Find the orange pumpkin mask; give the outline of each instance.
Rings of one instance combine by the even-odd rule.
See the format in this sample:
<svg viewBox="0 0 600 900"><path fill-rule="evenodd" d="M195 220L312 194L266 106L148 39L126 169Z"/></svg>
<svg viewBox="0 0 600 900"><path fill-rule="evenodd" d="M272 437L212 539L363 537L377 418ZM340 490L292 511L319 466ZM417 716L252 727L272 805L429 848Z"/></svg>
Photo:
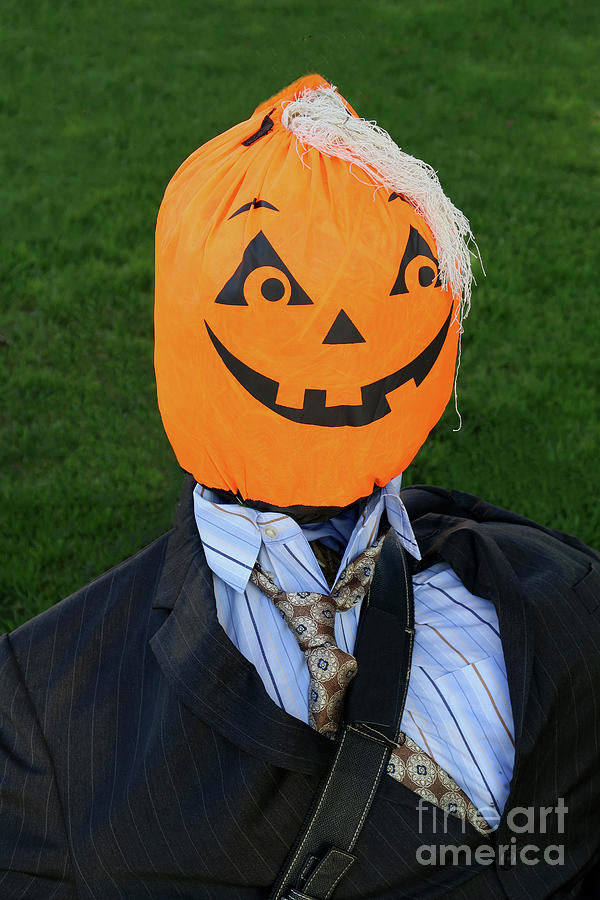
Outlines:
<svg viewBox="0 0 600 900"><path fill-rule="evenodd" d="M442 270L436 240L422 212L426 206L370 163L330 155L293 130L302 117L292 103L321 97L343 105L342 127L369 128L322 77L309 75L258 108L252 117L199 148L184 162L168 185L159 213L156 232L155 364L159 404L164 426L181 466L203 484L278 506L345 506L405 470L443 411L452 392L460 324L461 286L470 286L470 273L450 254L450 275Z"/></svg>

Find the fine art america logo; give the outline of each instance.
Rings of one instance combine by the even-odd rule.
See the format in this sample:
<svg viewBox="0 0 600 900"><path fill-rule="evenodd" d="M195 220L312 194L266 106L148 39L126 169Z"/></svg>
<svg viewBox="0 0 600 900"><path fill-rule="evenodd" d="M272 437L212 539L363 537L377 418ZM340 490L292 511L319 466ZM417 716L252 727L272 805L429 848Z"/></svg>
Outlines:
<svg viewBox="0 0 600 900"><path fill-rule="evenodd" d="M546 844L542 847L536 843L524 843L517 846L517 835L547 835L547 819L555 814L558 826L552 831L563 835L565 831L565 815L569 812L562 796L555 807L515 807L509 810L506 816L507 827L513 833L507 843L491 844L487 842L474 846L463 844L421 844L416 851L417 862L424 866L447 865L491 865L495 863L504 868L519 864L533 866L542 863L555 866L564 864L564 844ZM432 816L431 829L427 828L428 833L446 834L449 811L432 806L421 799L416 807L419 815L419 835L424 831L424 813ZM465 830L465 819L462 823L463 835ZM485 816L485 810L479 810Z"/></svg>

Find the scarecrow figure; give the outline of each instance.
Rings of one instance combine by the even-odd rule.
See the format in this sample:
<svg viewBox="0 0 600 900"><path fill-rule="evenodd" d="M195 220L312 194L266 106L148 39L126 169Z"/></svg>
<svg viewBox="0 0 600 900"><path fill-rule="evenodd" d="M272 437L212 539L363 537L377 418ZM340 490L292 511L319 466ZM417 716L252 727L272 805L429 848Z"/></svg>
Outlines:
<svg viewBox="0 0 600 900"><path fill-rule="evenodd" d="M446 196L432 167L402 151L382 128L359 117L331 84L315 74L301 79L258 107L250 118L201 147L184 162L167 187L156 229L156 372L159 406L167 435L187 476L174 529L100 579L0 640L0 881L7 897L171 898L306 900L435 896L448 898L580 896L592 891L600 853L600 682L599 557L581 542L457 491L417 486L400 491L401 477L453 395L462 327L470 305L472 236L468 221Z"/></svg>

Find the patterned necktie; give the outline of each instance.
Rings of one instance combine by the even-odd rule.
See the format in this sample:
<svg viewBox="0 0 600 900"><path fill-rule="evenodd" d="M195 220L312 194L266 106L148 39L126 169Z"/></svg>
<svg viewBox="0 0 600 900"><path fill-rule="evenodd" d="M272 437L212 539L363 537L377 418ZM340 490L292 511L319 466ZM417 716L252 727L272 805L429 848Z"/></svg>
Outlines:
<svg viewBox="0 0 600 900"><path fill-rule="evenodd" d="M276 587L272 574L264 571L257 562L250 577L254 584L271 599L292 631L305 655L310 675L309 692L309 724L320 733L334 739L339 724L345 692L357 669L355 657L337 647L334 630L335 611L348 610L363 598L369 588L383 541L382 536L343 570L329 596L315 592L286 592Z"/></svg>
<svg viewBox="0 0 600 900"><path fill-rule="evenodd" d="M383 535L343 570L329 595L313 592L285 592L276 586L273 574L264 570L257 562L249 578L274 604L293 633L306 658L310 676L309 691L309 725L325 736L333 739L338 729L346 689L358 670L355 657L339 648L334 635L335 612L351 608L364 597L370 586L383 541ZM427 753L405 734L401 733L399 745L393 750L387 768L388 774L437 807L464 820L468 820L481 834L489 834L491 828L463 790Z"/></svg>
<svg viewBox="0 0 600 900"><path fill-rule="evenodd" d="M405 734L401 732L399 745L392 751L386 772L396 780L416 793L425 800L442 810L470 823L481 835L488 836L493 830L482 814L468 796L450 775L436 763L430 755ZM435 815L432 820L435 826Z"/></svg>

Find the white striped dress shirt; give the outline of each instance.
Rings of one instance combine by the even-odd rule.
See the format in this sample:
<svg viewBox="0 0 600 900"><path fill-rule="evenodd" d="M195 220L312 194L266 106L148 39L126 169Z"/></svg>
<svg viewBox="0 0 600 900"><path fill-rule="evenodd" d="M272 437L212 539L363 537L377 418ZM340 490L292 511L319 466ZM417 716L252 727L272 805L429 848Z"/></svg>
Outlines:
<svg viewBox="0 0 600 900"><path fill-rule="evenodd" d="M448 564L440 563L414 576L415 640L407 697L401 728L458 782L492 827L498 823L508 795L514 760L513 720L497 616L492 602L469 593ZM400 475L368 498L358 513L355 508L323 523L300 526L287 516L219 502L210 490L198 484L194 492L195 518L212 573L219 622L234 645L254 665L271 699L292 716L307 722L309 677L305 658L295 638L270 599L248 580L256 561L273 573L279 586L286 591L318 591L328 595L330 590L309 543L316 539L342 554L339 572L375 540L383 511L405 549L419 560L421 556L399 491ZM340 648L352 654L361 607L360 603L335 617L335 635Z"/></svg>

